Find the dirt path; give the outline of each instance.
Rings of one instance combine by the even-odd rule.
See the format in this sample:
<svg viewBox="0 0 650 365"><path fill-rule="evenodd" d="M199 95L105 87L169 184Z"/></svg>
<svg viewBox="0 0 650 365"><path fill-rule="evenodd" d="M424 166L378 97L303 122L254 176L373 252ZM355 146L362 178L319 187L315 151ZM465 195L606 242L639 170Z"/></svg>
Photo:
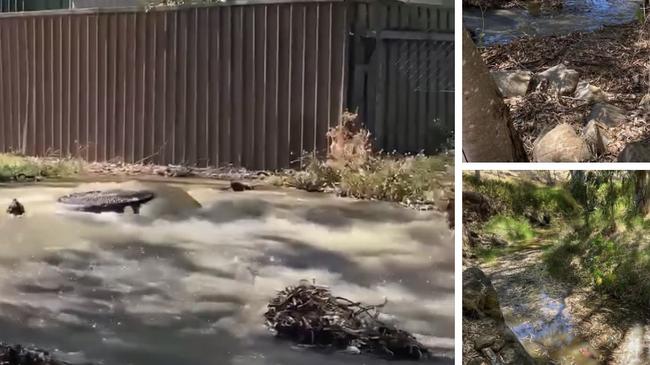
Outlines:
<svg viewBox="0 0 650 365"><path fill-rule="evenodd" d="M519 251L502 256L494 262L484 265L483 269L490 277L498 293L503 313L507 323L523 344L531 355L541 360L541 363L586 365L597 364L649 364L650 338L650 326L640 321L640 317L588 289L577 288L555 279L547 272L543 259L543 249L534 248Z"/></svg>

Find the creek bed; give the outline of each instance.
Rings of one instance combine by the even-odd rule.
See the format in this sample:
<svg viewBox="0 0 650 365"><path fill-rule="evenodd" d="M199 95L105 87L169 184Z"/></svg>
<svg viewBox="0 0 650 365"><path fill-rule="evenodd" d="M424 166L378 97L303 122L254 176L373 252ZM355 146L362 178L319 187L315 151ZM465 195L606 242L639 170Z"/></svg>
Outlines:
<svg viewBox="0 0 650 365"><path fill-rule="evenodd" d="M525 35L537 36L561 35L576 32L592 32L609 25L618 25L628 23L637 19L637 13L640 7L641 1L637 0L565 0L563 8L559 10L552 10L544 11L539 15L532 15L528 10L519 8L487 10L483 12L477 8L467 7L463 9L463 22L465 27L471 30L477 35L484 33L483 39L478 42L482 45L505 44Z"/></svg>
<svg viewBox="0 0 650 365"><path fill-rule="evenodd" d="M418 212L387 203L357 201L289 190L257 191L243 193L225 192L209 184L107 183L16 185L0 186L0 203L7 204L16 196L28 210L25 218L0 217L3 241L0 247L0 315L1 341L50 349L57 358L76 364L136 365L281 364L379 364L385 361L369 356L314 350L276 339L265 329L263 314L270 299L280 289L304 279L328 286L338 295L368 303L389 302L383 309L383 318L412 333L436 355L428 363L453 364L454 302L453 235L441 213ZM96 214L62 211L55 199L74 192L110 189L150 190L157 198L142 206L140 215L108 213Z"/></svg>

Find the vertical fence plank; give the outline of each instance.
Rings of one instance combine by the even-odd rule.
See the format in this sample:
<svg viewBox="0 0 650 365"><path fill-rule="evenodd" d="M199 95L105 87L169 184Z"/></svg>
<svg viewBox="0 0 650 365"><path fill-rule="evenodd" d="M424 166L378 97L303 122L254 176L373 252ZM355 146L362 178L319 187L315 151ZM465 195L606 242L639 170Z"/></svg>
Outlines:
<svg viewBox="0 0 650 365"><path fill-rule="evenodd" d="M291 42L291 81L289 98L291 107L290 114L290 133L291 137L290 146L290 166L295 168L300 166L300 158L303 152L304 128L305 82L305 43L306 29L307 25L305 20L307 7L302 4L292 6L292 12L291 16L292 26L291 31L292 35Z"/></svg>
<svg viewBox="0 0 650 365"><path fill-rule="evenodd" d="M318 6L307 6L305 25L306 27L304 71L305 84L304 97L303 132L303 151L311 152L316 150L316 133L317 115L316 104L318 103L317 94L318 85L317 81L318 48L319 10Z"/></svg>
<svg viewBox="0 0 650 365"><path fill-rule="evenodd" d="M256 49L256 36L255 7L244 7L243 48L243 86L244 90L243 111L243 124L242 128L243 132L242 161L243 166L254 166L255 162L255 151L256 147L255 128L256 86L256 63L259 62L256 58L257 54Z"/></svg>
<svg viewBox="0 0 650 365"><path fill-rule="evenodd" d="M290 100L289 96L290 92L291 72L292 67L291 60L292 23L291 14L291 5L287 4L279 4L278 55L278 65L277 69L278 77L278 101L277 114L278 118L277 133L277 153L276 168L285 167L289 165L290 132Z"/></svg>
<svg viewBox="0 0 650 365"><path fill-rule="evenodd" d="M255 115L256 126L254 136L256 148L255 159L255 165L259 168L265 168L266 135L266 116L265 109L267 93L266 76L267 50L267 5L262 5L255 8L255 48L256 52L255 73Z"/></svg>
<svg viewBox="0 0 650 365"><path fill-rule="evenodd" d="M244 57L243 52L244 48L243 7L239 6L233 8L232 17L232 95L231 103L232 107L231 151L231 162L236 166L242 166L242 149L244 144L243 135L243 109L246 102L243 97L243 67Z"/></svg>
<svg viewBox="0 0 650 365"><path fill-rule="evenodd" d="M230 7L222 8L220 23L220 37L221 41L220 72L221 85L220 102L219 133L220 155L220 165L226 165L232 163L230 144L232 140L231 131L232 116L231 112L232 100L232 64L231 60L232 54L232 10Z"/></svg>
<svg viewBox="0 0 650 365"><path fill-rule="evenodd" d="M195 8L187 11L187 18L188 20L186 37L187 47L187 67L186 78L187 82L186 93L186 112L187 116L186 125L186 135L184 141L185 151L185 163L193 165L197 165L197 95L197 72L198 58L197 43L199 37L197 33L198 29L198 9Z"/></svg>
<svg viewBox="0 0 650 365"><path fill-rule="evenodd" d="M210 10L210 23L213 30L210 37L209 65L210 73L210 89L209 93L210 99L209 118L208 116L210 141L209 145L210 153L210 165L219 165L220 161L220 131L219 127L221 82L219 65L220 55L220 40L221 36L219 27L221 16L220 17L221 8L214 8Z"/></svg>
<svg viewBox="0 0 650 365"><path fill-rule="evenodd" d="M276 4L268 6L267 19L267 49L266 80L267 92L265 112L266 116L266 133L265 168L270 169L277 169L277 149L278 143L277 139L278 121L278 60L279 56L278 52L279 30L279 8Z"/></svg>

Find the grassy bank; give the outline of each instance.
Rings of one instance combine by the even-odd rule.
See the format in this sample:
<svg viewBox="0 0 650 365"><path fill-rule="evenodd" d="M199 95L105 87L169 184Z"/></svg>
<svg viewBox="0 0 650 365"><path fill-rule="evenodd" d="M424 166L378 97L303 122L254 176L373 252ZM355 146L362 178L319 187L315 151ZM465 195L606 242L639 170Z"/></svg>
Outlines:
<svg viewBox="0 0 650 365"><path fill-rule="evenodd" d="M523 216L527 213L534 212L546 213L558 218L567 219L573 219L581 213L582 209L569 192L565 190L561 183L555 186L549 186L526 179L500 179L491 177L481 178L471 174L463 174L464 191L474 191L482 194L490 199L492 210L502 215Z"/></svg>
<svg viewBox="0 0 650 365"><path fill-rule="evenodd" d="M609 236L599 233L577 233L566 237L546 253L545 260L551 274L561 279L573 282L579 285L592 286L597 290L628 303L647 309L650 302L650 250L645 243L650 236L647 229L643 229L614 234Z"/></svg>
<svg viewBox="0 0 650 365"><path fill-rule="evenodd" d="M0 154L0 182L31 180L42 178L60 178L73 176L79 173L82 169L82 163L78 160L74 159L40 158L28 157L10 154Z"/></svg>
<svg viewBox="0 0 650 365"><path fill-rule="evenodd" d="M623 179L603 182L591 194L589 206L574 233L563 238L546 253L545 260L550 272L557 277L586 286L590 286L613 297L646 309L650 303L650 247L648 243L650 236L650 221L635 211L633 200L633 185Z"/></svg>
<svg viewBox="0 0 650 365"><path fill-rule="evenodd" d="M286 171L274 177L270 181L276 185L287 186L309 191L334 191L340 195L361 199L380 200L398 202L411 205L416 204L433 204L453 197L453 155L426 156L422 155L401 157L380 154L365 159L362 163L342 164L333 164L327 161L311 159L303 171Z"/></svg>
<svg viewBox="0 0 650 365"><path fill-rule="evenodd" d="M501 255L518 250L536 248L545 250L544 261L549 272L555 277L579 286L591 287L600 292L622 301L646 309L650 302L650 221L635 213L631 197L633 185L620 176L612 177L596 175L585 184L574 186L567 180L552 186L537 183L526 178L512 179L477 178L472 175L464 175L464 190L480 192L490 200L492 212L484 221L465 224L470 228L483 235L492 235L508 242L506 246L489 244L472 248L477 258L483 262L496 260ZM550 226L542 228L531 224L529 212L542 212L552 217Z"/></svg>
<svg viewBox="0 0 650 365"><path fill-rule="evenodd" d="M492 176L488 173L484 173L480 176L471 174L463 174L464 191L473 191L485 196L489 202L489 213L484 216L469 216L464 213L464 224L466 228L478 235L472 242L464 246L470 256L484 263L495 261L499 256L522 250L533 248L545 248L549 239L552 240L565 230L567 223L575 220L581 215L582 209L569 193L564 190L561 183L554 186L548 186L533 178L506 175ZM536 223L534 217L538 217L548 216L550 224L543 227Z"/></svg>

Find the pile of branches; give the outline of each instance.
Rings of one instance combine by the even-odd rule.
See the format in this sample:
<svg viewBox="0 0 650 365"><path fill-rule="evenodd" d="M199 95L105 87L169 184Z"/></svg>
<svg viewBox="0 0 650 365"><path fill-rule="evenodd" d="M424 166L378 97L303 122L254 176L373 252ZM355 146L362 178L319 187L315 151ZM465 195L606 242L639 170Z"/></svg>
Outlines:
<svg viewBox="0 0 650 365"><path fill-rule="evenodd" d="M416 340L414 336L407 332L386 324L378 320L379 309L385 305L367 305L344 298L333 296L327 287L302 282L300 285L282 290L270 302L264 315L267 326L273 330L278 337L288 339L302 345L342 349L357 349L361 352L371 354L389 359L403 359L418 360L430 358L431 352Z"/></svg>
<svg viewBox="0 0 650 365"><path fill-rule="evenodd" d="M31 349L18 345L12 346L0 343L0 365L66 365L68 364L54 360L48 352L36 349Z"/></svg>

